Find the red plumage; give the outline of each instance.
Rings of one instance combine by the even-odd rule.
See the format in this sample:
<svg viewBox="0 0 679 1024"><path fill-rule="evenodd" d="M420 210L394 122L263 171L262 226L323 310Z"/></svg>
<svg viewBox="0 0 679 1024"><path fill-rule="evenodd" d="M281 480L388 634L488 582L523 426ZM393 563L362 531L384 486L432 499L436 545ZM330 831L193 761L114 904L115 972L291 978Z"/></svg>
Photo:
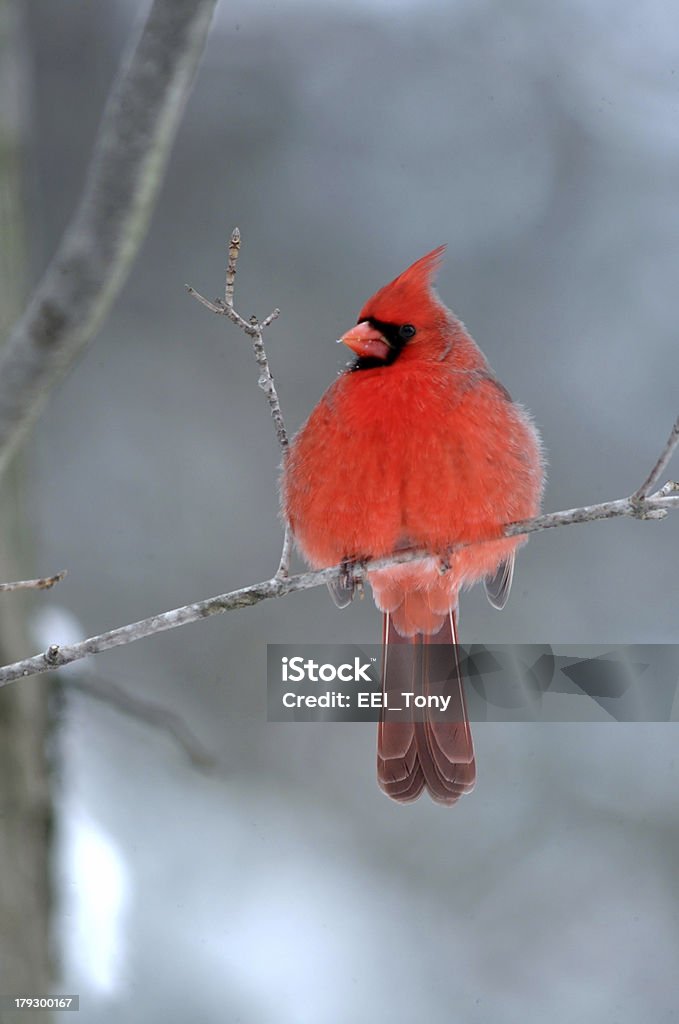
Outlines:
<svg viewBox="0 0 679 1024"><path fill-rule="evenodd" d="M515 551L527 538L502 538L503 525L538 513L544 476L539 437L526 411L512 401L461 322L440 302L430 284L444 250L442 246L419 260L365 303L356 326L341 339L357 354L357 361L330 386L293 441L283 469L282 506L301 553L311 566L319 568L357 559L378 558L407 547L430 550L433 559L374 572L369 577L376 604L385 614L384 687L392 690L407 681L422 691L429 685L431 652L456 651L455 619L460 588L485 579L490 601L500 608L507 599ZM453 687L460 710L459 723L381 723L378 735L378 777L383 789L398 800L415 799L425 785L435 799L450 804L474 784L474 760L458 672ZM391 670L390 653L404 647ZM442 560L451 566L444 575L438 570ZM485 541L453 550L455 544Z"/></svg>

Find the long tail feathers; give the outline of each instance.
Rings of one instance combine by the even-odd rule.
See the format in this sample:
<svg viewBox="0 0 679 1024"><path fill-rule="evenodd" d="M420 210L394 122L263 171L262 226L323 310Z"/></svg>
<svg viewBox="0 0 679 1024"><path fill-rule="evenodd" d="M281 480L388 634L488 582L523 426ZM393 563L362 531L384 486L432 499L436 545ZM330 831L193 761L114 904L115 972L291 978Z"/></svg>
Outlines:
<svg viewBox="0 0 679 1024"><path fill-rule="evenodd" d="M377 773L380 786L393 799L404 802L416 799L425 787L433 800L450 805L473 788L476 774L472 738L466 708L457 645L455 613L451 612L438 633L427 637L420 634L405 639L398 634L388 613L384 617L382 679L387 708L383 710L378 728ZM402 693L428 697L435 696L451 698L446 712L426 707L421 721L409 720L394 710L404 707Z"/></svg>

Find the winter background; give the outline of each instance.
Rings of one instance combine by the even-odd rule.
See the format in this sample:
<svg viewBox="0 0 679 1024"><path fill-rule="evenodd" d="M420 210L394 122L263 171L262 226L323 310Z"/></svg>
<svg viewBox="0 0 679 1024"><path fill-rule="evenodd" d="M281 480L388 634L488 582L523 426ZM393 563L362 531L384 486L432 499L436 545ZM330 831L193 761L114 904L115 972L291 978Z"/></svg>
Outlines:
<svg viewBox="0 0 679 1024"><path fill-rule="evenodd" d="M277 501L278 449L248 343L243 334L190 301L185 281L211 297L221 291L229 231L237 223L243 238L236 296L241 313L283 311L266 340L288 428L297 428L347 358L334 343L372 292L433 246L449 243L438 291L467 325L510 392L533 412L549 454L548 511L625 496L645 478L679 410L679 335L676 310L679 241L679 12L669 1L635 5L598 0L325 3L260 0L220 6L147 240L110 319L51 400L27 447L25 466L36 564L41 571L69 568L68 580L35 603L34 646L87 635L271 576L281 551ZM374 780L374 725L269 725L265 719L266 642L375 642L380 618L368 599L340 614L318 589L218 617L103 655L72 670L116 683L179 713L218 761L211 775L194 769L165 735L66 688L55 741L54 938L61 990L81 993L82 1022L233 1021L321 1024L437 1020L470 1022L671 1021L677 1007L679 775L676 725L476 725L478 788L450 811L426 800L400 807L383 797ZM463 599L462 639L493 642L646 643L677 641L677 517L660 523L611 521L538 534L519 557L512 599L500 615L477 589ZM133 1L25 0L26 38L31 60L32 146L26 180L33 278L47 263L79 197L98 119L123 47L141 11Z"/></svg>

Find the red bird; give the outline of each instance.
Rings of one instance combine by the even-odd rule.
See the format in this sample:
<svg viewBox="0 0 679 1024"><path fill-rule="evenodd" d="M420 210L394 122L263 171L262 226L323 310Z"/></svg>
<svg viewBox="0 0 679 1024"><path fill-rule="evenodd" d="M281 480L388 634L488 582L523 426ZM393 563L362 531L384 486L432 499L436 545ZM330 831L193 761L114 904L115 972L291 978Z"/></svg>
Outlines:
<svg viewBox="0 0 679 1024"><path fill-rule="evenodd" d="M376 558L413 548L431 552L429 559L369 573L376 606L384 612L383 688L399 696L403 690L428 695L443 685L452 694L457 713L455 722L429 711L424 721L402 721L383 711L378 731L378 781L385 793L399 801L414 800L426 788L434 800L450 805L475 785L474 755L457 657L457 609L460 589L483 579L490 602L499 609L505 605L512 580L515 552L527 537L503 538L503 525L539 513L544 473L539 436L526 411L513 401L462 324L432 290L432 279L446 247L441 246L422 258L366 302L355 326L340 339L355 353L355 360L328 389L293 441L284 465L282 488L283 510L301 554L314 569ZM350 591L337 587L334 595L345 604Z"/></svg>

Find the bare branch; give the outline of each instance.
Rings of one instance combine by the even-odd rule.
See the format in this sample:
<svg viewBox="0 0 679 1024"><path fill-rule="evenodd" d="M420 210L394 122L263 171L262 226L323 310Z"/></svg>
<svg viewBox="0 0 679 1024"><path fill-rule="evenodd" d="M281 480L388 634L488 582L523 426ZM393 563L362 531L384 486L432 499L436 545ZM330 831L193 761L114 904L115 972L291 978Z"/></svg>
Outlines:
<svg viewBox="0 0 679 1024"><path fill-rule="evenodd" d="M647 497L657 483L669 463L672 456L679 442L679 416L674 424L671 432L665 446L651 472L639 489L633 494L633 500L638 502Z"/></svg>
<svg viewBox="0 0 679 1024"><path fill-rule="evenodd" d="M515 536L557 527L625 516L646 520L666 518L670 509L679 507L679 483L670 480L659 492L640 500L634 496L617 500L554 513L548 513L527 521L511 524L505 530L506 536Z"/></svg>
<svg viewBox="0 0 679 1024"><path fill-rule="evenodd" d="M212 312L218 314L224 314L225 310L221 304L222 300L216 300L215 304L208 300L199 293L190 285L185 285L188 293Z"/></svg>
<svg viewBox="0 0 679 1024"><path fill-rule="evenodd" d="M58 668L88 656L130 643L148 636L228 611L252 606L266 600L317 587L339 579L341 573L346 571L346 564L316 571L286 576L277 575L270 579L151 617L67 646L52 645L43 653L0 669L0 686L21 678ZM638 502L630 498L548 514L508 525L504 531L507 536L526 534L556 527L624 516L642 519L664 518L669 510L679 508L679 484L671 481L661 491ZM374 560L355 567L355 576L359 581L372 571L431 557L431 553L423 551L405 551L398 554ZM461 543L457 548L469 546Z"/></svg>
<svg viewBox="0 0 679 1024"><path fill-rule="evenodd" d="M213 304L189 285L186 286L190 295L215 314L225 316L246 333L251 339L254 355L260 370L258 384L266 394L280 447L284 457L289 445L289 441L273 377L271 373L263 339L263 331L279 316L280 310L277 308L260 322L255 316L247 320L237 313L234 307L234 289L236 273L236 267L241 245L240 231L236 226L232 233L229 246L224 299L217 299Z"/></svg>
<svg viewBox="0 0 679 1024"><path fill-rule="evenodd" d="M38 417L47 394L99 328L123 284L144 235L161 184L167 159L205 42L216 0L155 0L136 45L125 58L105 110L81 201L52 261L23 314L11 332L0 362L0 472L4 470L17 446Z"/></svg>
<svg viewBox="0 0 679 1024"><path fill-rule="evenodd" d="M233 308L233 300L237 261L240 249L240 231L236 226L232 233L229 246L225 288L225 303Z"/></svg>
<svg viewBox="0 0 679 1024"><path fill-rule="evenodd" d="M264 329L270 325L273 321L273 320L277 319L280 314L280 309L276 308L264 319L261 324L262 329Z"/></svg>
<svg viewBox="0 0 679 1024"><path fill-rule="evenodd" d="M289 575L289 570L292 551L292 533L288 524L286 524L285 528L282 552L276 576L277 579L286 579Z"/></svg>
<svg viewBox="0 0 679 1024"><path fill-rule="evenodd" d="M259 329L253 337L253 347L256 359L261 372L258 380L258 384L266 394L269 404L277 436L281 451L285 454L289 446L289 442L273 377L270 370L263 342L262 331L280 314L277 308L259 325Z"/></svg>
<svg viewBox="0 0 679 1024"><path fill-rule="evenodd" d="M180 716L155 702L143 699L130 693L112 681L89 676L69 676L66 684L69 690L77 690L87 696L106 704L126 716L142 722L167 734L180 748L196 768L207 770L215 767L216 758L203 746Z"/></svg>
<svg viewBox="0 0 679 1024"><path fill-rule="evenodd" d="M45 590L50 589L56 584L65 578L67 574L65 570L52 576L37 579L17 581L9 583L0 583L0 592L8 592L27 589L36 589Z"/></svg>

